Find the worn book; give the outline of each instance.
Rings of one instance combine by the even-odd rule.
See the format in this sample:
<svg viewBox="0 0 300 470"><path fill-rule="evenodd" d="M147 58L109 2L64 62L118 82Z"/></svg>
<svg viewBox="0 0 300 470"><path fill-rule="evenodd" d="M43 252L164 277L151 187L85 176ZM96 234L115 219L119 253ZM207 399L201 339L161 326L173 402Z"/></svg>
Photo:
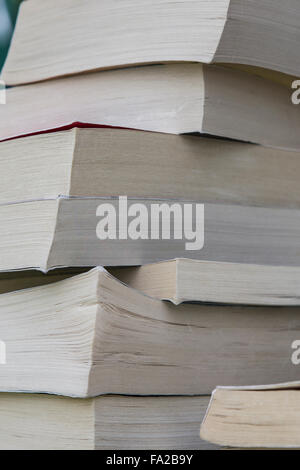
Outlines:
<svg viewBox="0 0 300 470"><path fill-rule="evenodd" d="M220 62L254 65L298 76L300 72L299 45L300 37L300 8L298 0L217 0L183 0L174 2L169 0L84 0L29 0L22 3L11 47L2 76L9 85L32 82L69 74L74 74L93 70L147 63L188 61L209 63Z"/></svg>
<svg viewBox="0 0 300 470"><path fill-rule="evenodd" d="M210 442L224 446L241 449L245 448L258 449L300 449L300 381L265 386L229 387L218 387L213 393L206 415L202 424L200 434L201 438ZM298 349L300 344L298 340Z"/></svg>
<svg viewBox="0 0 300 470"><path fill-rule="evenodd" d="M0 115L0 140L66 127L76 123L111 126L173 134L194 133L207 134L260 144L267 146L300 151L300 109L291 102L291 89L253 74L220 66L210 66L198 64L173 64L171 65L157 65L90 73L24 86L9 88L7 92L6 103Z"/></svg>
<svg viewBox="0 0 300 470"><path fill-rule="evenodd" d="M176 259L154 264L150 264L138 267L111 268L110 272L120 280L134 288L140 290L150 296L163 300L168 300L177 305L184 302L195 302L256 305L275 305L279 306L288 305L295 306L300 305L300 267L273 266L254 264L217 262L187 259Z"/></svg>
<svg viewBox="0 0 300 470"><path fill-rule="evenodd" d="M150 297L120 282L102 268L96 268L90 271L56 282L28 289L22 289L0 294L0 335L2 349L0 372L0 392L13 392L46 393L85 398L106 394L139 395L208 395L219 384L229 385L233 383L240 385L268 383L297 380L299 370L291 360L294 351L291 346L295 340L300 326L299 307L262 307L184 304L177 306Z"/></svg>
<svg viewBox="0 0 300 470"><path fill-rule="evenodd" d="M86 197L126 195L130 197L154 197L195 200L214 203L218 202L259 206L300 207L300 188L298 176L300 172L300 152L292 152L221 139L207 138L196 136L164 134L112 128L74 128L68 130L41 134L7 141L0 143L1 180L0 191L0 204L38 199L54 198L61 195Z"/></svg>

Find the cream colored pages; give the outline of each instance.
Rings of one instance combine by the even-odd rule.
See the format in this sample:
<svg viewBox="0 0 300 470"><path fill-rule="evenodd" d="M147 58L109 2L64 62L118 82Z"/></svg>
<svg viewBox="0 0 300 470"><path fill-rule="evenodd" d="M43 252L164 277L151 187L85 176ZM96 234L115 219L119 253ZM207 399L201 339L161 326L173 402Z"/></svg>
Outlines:
<svg viewBox="0 0 300 470"><path fill-rule="evenodd" d="M49 254L54 238L59 205L59 199L34 201L23 203L16 203L5 205L0 205L0 218L1 222L0 227L0 265L2 265L2 271L6 271L24 269L39 269L44 272L47 271L47 262Z"/></svg>
<svg viewBox="0 0 300 470"><path fill-rule="evenodd" d="M177 291L174 299L175 303L191 301L215 302L233 304L264 305L300 305L300 268L290 266L268 266L260 264L234 263L188 260L177 260Z"/></svg>
<svg viewBox="0 0 300 470"><path fill-rule="evenodd" d="M200 435L204 440L228 447L241 448L272 448L276 449L287 448L300 448L299 429L300 431L299 406L299 382L290 383L271 386L251 387L218 387L213 393L207 412L200 429Z"/></svg>
<svg viewBox="0 0 300 470"><path fill-rule="evenodd" d="M283 148L293 150L298 149L300 144L299 130L300 124L300 111L299 106L293 104L291 99L292 89L252 74L237 70L232 70L218 66L204 66L205 92L205 106L202 125L202 132L261 144L267 146Z"/></svg>
<svg viewBox="0 0 300 470"><path fill-rule="evenodd" d="M195 64L186 65L152 66L137 68L99 72L54 80L22 87L17 87L7 90L7 102L0 116L0 140L21 135L25 135L67 126L77 122L98 125L102 125L178 134L201 130L204 100L203 69L201 65Z"/></svg>
<svg viewBox="0 0 300 470"><path fill-rule="evenodd" d="M21 5L18 21L9 54L3 72L3 78L10 85L34 82L50 78L112 67L121 67L138 64L187 61L208 63L219 62L254 65L298 76L300 72L299 51L299 22L300 12L298 0L254 0L250 1L244 0L183 0L174 2L170 0L85 0L28 0Z"/></svg>
<svg viewBox="0 0 300 470"><path fill-rule="evenodd" d="M1 172L3 176L0 188L0 204L36 199L44 199L61 195L70 196L111 196L125 194L130 197L153 197L190 199L206 202L295 208L300 206L300 187L298 177L300 170L300 153L279 150L238 142L194 136L176 135L110 128L91 129L87 128L75 128L65 131L48 133L15 139L0 143Z"/></svg>
<svg viewBox="0 0 300 470"><path fill-rule="evenodd" d="M211 62L218 45L225 24L229 0L187 0L174 2L170 0L85 0L29 0L22 4L10 51L3 73L4 80L11 85L42 80L53 77L104 68L138 64L174 61Z"/></svg>
<svg viewBox="0 0 300 470"><path fill-rule="evenodd" d="M213 61L256 66L279 71L287 74L300 76L300 68L299 46L300 38L300 8L298 0L231 0L227 15L227 20L216 52Z"/></svg>
<svg viewBox="0 0 300 470"><path fill-rule="evenodd" d="M47 133L40 135L6 141L0 143L1 178L0 197L0 204L22 201L28 201L36 199L47 199L69 194L72 164L76 135L76 129L63 132Z"/></svg>
<svg viewBox="0 0 300 470"><path fill-rule="evenodd" d="M113 274L127 284L144 292L149 295L162 300L168 300L177 305L184 302L202 302L232 304L259 305L270 305L279 306L286 305L295 306L300 305L300 268L288 266L270 266L258 264L232 263L185 259L176 260L144 265L139 267L111 269Z"/></svg>
<svg viewBox="0 0 300 470"><path fill-rule="evenodd" d="M219 66L202 66L198 64L179 64L175 65L161 65L99 72L54 80L27 86L11 88L7 92L7 102L0 116L0 140L68 126L77 123L109 126L176 134L197 132L292 150L300 150L300 138L299 134L300 120L299 107L292 104L290 90L283 86L254 75Z"/></svg>
<svg viewBox="0 0 300 470"><path fill-rule="evenodd" d="M94 399L77 399L52 395L0 393L0 450L94 450L165 449L181 450L188 449L211 449L217 447L199 440L198 432L199 422L203 417L209 398L205 396L185 397L162 397L112 396L98 397Z"/></svg>
<svg viewBox="0 0 300 470"><path fill-rule="evenodd" d="M210 394L218 383L243 385L248 384L275 383L281 380L289 381L297 379L297 368L291 361L292 350L290 346L300 325L299 308L243 307L185 304L178 307L150 298L135 290L129 288L112 277L102 268L95 268L89 272L52 284L0 295L0 320L1 340L7 344L7 364L0 368L0 391L20 391L34 393L41 392L80 397L95 396L102 394L147 395L193 395Z"/></svg>

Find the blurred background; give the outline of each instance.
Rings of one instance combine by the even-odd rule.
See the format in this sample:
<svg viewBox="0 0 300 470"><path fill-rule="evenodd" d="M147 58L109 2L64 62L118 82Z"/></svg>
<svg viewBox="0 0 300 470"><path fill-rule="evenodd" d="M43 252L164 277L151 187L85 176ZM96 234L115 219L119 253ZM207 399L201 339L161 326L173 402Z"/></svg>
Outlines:
<svg viewBox="0 0 300 470"><path fill-rule="evenodd" d="M16 19L19 6L22 0L0 0L0 72L4 63L10 42L14 27Z"/></svg>

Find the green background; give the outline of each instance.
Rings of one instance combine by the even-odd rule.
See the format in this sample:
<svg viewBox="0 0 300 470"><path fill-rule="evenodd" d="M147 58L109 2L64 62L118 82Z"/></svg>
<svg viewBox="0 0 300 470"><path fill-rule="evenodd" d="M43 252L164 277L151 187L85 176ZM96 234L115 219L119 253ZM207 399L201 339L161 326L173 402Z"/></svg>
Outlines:
<svg viewBox="0 0 300 470"><path fill-rule="evenodd" d="M17 16L18 8L22 0L0 0L0 70L2 69L8 49L13 31L14 26L15 22Z"/></svg>

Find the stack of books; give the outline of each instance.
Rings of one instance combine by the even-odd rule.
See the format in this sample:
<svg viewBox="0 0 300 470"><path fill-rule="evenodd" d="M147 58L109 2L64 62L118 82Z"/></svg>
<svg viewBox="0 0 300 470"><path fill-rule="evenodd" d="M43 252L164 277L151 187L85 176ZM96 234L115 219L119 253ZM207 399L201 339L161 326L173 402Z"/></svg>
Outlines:
<svg viewBox="0 0 300 470"><path fill-rule="evenodd" d="M300 326L300 108L292 104L290 84L300 71L300 2L243 1L95 0L29 0L22 3L9 53L1 77L7 83L6 104L0 110L0 449L210 449L223 443L214 423L199 436L199 428L216 385L239 387L293 381L300 375L291 357ZM249 446L258 445L249 433Z"/></svg>

